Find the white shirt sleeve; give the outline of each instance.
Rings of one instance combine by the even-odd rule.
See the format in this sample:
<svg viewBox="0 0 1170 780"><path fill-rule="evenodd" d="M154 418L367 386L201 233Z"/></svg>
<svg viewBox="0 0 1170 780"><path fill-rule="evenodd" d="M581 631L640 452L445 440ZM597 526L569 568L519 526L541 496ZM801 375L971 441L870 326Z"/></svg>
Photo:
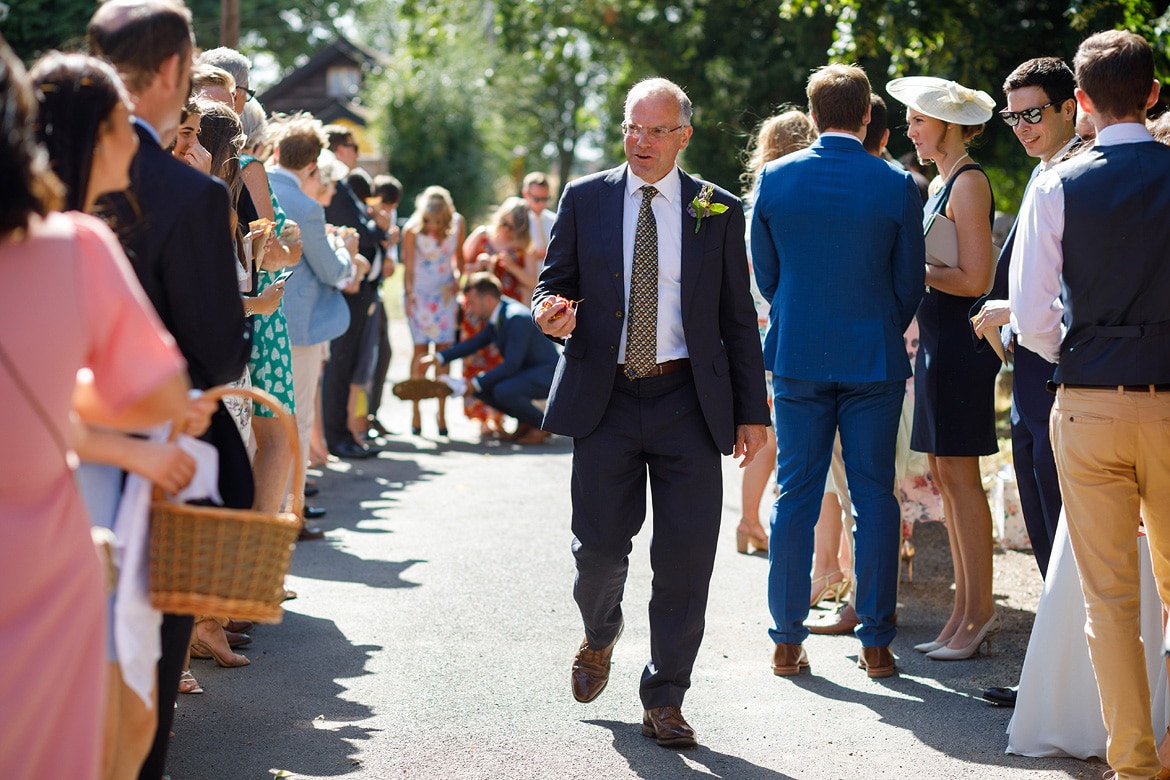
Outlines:
<svg viewBox="0 0 1170 780"><path fill-rule="evenodd" d="M1063 265L1062 239L1065 223L1063 189L1058 173L1049 171L1041 175L1028 190L1021 206L1009 276L1009 296L1012 326L1021 344L1052 363L1058 362L1061 342L1064 334L1061 274Z"/></svg>

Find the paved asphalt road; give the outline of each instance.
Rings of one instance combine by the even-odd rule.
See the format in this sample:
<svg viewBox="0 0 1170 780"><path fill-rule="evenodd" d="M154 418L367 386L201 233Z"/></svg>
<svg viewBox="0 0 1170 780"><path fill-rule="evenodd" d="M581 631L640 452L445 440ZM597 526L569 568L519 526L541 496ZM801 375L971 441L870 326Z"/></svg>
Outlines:
<svg viewBox="0 0 1170 780"><path fill-rule="evenodd" d="M422 437L393 436L375 460L330 463L315 502L329 509L327 540L299 545L288 585L299 592L280 625L256 627L247 669L221 669L201 660L192 667L206 693L180 697L170 764L172 780L262 780L284 771L286 777L385 780L392 778L640 778L654 780L709 776L739 780L914 778L1098 778L1105 766L1068 759L1033 759L1004 755L1009 714L971 697L982 686L1015 683L1039 593L1039 577L1030 556L1009 552L996 555L996 596L1006 624L992 657L953 663L932 662L910 648L933 637L949 609L950 557L941 525L920 526L914 583L902 583L896 651L901 675L872 682L856 666L857 641L851 637L810 637L811 674L783 679L771 675L764 558L736 554L733 535L739 512L738 470L726 460L723 522L705 638L684 710L702 745L693 751L666 751L641 735L637 683L648 654L649 522L636 541L626 593L626 631L616 648L610 686L592 705L577 704L569 694L569 664L583 632L571 595L573 568L569 547L570 440L555 438L538 448L478 442L478 428L464 420L457 406L449 414L451 439L437 438L432 403ZM394 400L383 416L397 432L409 432L408 406ZM405 376L400 346L391 378ZM395 345L410 343L403 332L395 331Z"/></svg>

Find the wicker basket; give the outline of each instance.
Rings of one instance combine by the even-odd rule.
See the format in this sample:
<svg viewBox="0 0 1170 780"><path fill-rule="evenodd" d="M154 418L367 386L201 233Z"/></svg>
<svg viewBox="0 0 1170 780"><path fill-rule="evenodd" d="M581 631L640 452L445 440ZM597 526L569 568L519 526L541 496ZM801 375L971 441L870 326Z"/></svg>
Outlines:
<svg viewBox="0 0 1170 780"><path fill-rule="evenodd" d="M166 501L156 487L152 511L150 576L152 605L158 610L172 614L219 615L265 623L279 623L283 616L284 582L301 525L302 500L296 491L288 502L293 512L270 514L247 510L185 505ZM227 395L247 396L275 411L294 453L300 453L294 419L274 397L262 391L219 386L203 395L216 401ZM304 462L295 456L293 486L304 483Z"/></svg>

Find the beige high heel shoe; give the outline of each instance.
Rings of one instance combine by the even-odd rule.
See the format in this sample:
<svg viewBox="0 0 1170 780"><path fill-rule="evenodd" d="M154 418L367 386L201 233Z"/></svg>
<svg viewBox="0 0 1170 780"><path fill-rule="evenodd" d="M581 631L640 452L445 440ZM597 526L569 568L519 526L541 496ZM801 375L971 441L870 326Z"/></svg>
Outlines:
<svg viewBox="0 0 1170 780"><path fill-rule="evenodd" d="M816 605L832 596L835 604L840 604L841 600L848 594L852 587L851 576L842 570L838 570L812 579L812 596L810 600L810 608ZM838 574L844 575L841 580L833 582L828 581ZM818 588L817 582L825 582L825 586Z"/></svg>
<svg viewBox="0 0 1170 780"><path fill-rule="evenodd" d="M902 542L900 552L900 564L905 562L907 569L907 582L913 582L913 561L916 550L913 544L909 538L905 538Z"/></svg>
<svg viewBox="0 0 1170 780"><path fill-rule="evenodd" d="M970 658L977 653L986 645L986 653L990 654L992 641L1003 626L998 612L993 612L992 616L981 628L970 644L960 648L942 647L927 653L926 657L936 660L946 661L955 660L964 660Z"/></svg>
<svg viewBox="0 0 1170 780"><path fill-rule="evenodd" d="M768 553L768 538L760 524L750 524L742 518L736 530L736 538L737 552L743 554L749 554L749 545L757 552Z"/></svg>

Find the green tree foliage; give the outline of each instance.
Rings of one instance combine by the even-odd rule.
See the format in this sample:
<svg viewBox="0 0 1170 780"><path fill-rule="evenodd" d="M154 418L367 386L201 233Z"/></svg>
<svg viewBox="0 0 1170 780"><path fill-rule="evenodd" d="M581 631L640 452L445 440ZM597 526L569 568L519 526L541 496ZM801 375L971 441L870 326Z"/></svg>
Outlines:
<svg viewBox="0 0 1170 780"><path fill-rule="evenodd" d="M359 0L329 0L325 2L290 3L285 0L240 0L240 50L250 56L263 52L273 56L282 69L286 70L305 61L321 46L330 41L339 30L337 21L346 19L354 13ZM220 45L221 0L185 0L191 9L197 45L205 50Z"/></svg>
<svg viewBox="0 0 1170 780"><path fill-rule="evenodd" d="M818 12L788 20L778 16L776 3L765 0L682 0L636 0L613 5L614 15L597 33L613 37L616 47L625 51L628 59L611 99L610 117L611 137L615 139L622 114L621 99L631 83L654 74L674 80L686 89L695 107L694 134L685 155L686 168L737 192L746 142L760 123L784 104L805 107L804 88L810 69L827 61L825 53L832 40L832 19Z"/></svg>
<svg viewBox="0 0 1170 780"><path fill-rule="evenodd" d="M908 75L932 75L951 79L989 93L1001 108L1005 104L1002 82L1017 65L1036 56L1059 56L1071 63L1079 42L1093 32L1122 27L1143 34L1154 46L1159 74L1164 82L1170 71L1167 43L1170 14L1163 7L1160 17L1153 3L1143 0L973 0L962 4L942 0L786 0L779 5L782 17L793 20L826 13L837 17L828 58L838 62L886 63L885 69L866 67L876 91L884 95L884 85L890 78ZM1017 208L1034 162L1024 156L1011 130L994 117L972 153L989 169L998 207L1011 212ZM890 100L892 135L898 136L905 123L899 119L902 107ZM890 144L896 151L907 148L899 137Z"/></svg>
<svg viewBox="0 0 1170 780"><path fill-rule="evenodd" d="M97 5L91 0L3 0L9 6L6 16L0 13L0 32L19 57L26 61L31 61L41 54L53 49L78 51L84 47L86 26Z"/></svg>
<svg viewBox="0 0 1170 780"><path fill-rule="evenodd" d="M612 76L612 64L618 56L608 40L588 32L594 25L595 2L578 3L573 0L500 0L495 17L499 44L504 60L494 85L502 101L514 107L508 114L510 127L520 130L518 137L526 140L526 167L533 168L546 160L555 163L555 174L560 181L567 181L575 163L578 143L587 136L596 143L600 142L598 112Z"/></svg>
<svg viewBox="0 0 1170 780"><path fill-rule="evenodd" d="M509 154L501 139L502 116L492 109L490 83L493 72L488 62L491 49L483 34L483 25L474 23L473 17L438 4L404 4L397 20L400 45L387 72L370 90L368 103L383 110L374 127L384 141L390 170L404 183L404 210L412 209L414 198L429 185L441 185L451 192L457 208L474 224L497 199L496 183L506 170Z"/></svg>

